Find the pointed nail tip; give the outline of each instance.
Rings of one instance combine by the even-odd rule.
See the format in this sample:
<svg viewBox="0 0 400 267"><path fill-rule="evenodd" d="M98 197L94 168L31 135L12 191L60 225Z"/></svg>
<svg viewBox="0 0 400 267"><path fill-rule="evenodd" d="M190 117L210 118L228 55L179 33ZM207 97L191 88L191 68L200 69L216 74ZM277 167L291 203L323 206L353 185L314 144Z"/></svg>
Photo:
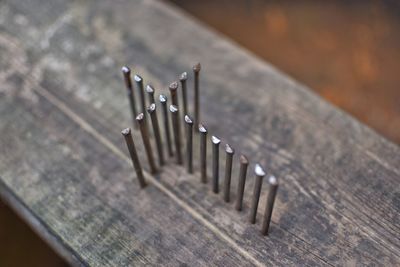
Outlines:
<svg viewBox="0 0 400 267"><path fill-rule="evenodd" d="M155 111L156 110L156 106L155 103L151 103L149 107L147 109L148 112L151 113Z"/></svg>
<svg viewBox="0 0 400 267"><path fill-rule="evenodd" d="M213 144L219 144L221 141L219 138L213 135L211 138Z"/></svg>
<svg viewBox="0 0 400 267"><path fill-rule="evenodd" d="M137 115L136 120L139 122L143 121L144 117L144 115L145 114L141 113Z"/></svg>
<svg viewBox="0 0 400 267"><path fill-rule="evenodd" d="M260 164L256 164L255 169L255 171L256 175L261 176L265 176L265 174L266 174L264 170L261 166Z"/></svg>
<svg viewBox="0 0 400 267"><path fill-rule="evenodd" d="M154 93L154 89L151 85L147 85L146 87L146 91L149 93Z"/></svg>
<svg viewBox="0 0 400 267"><path fill-rule="evenodd" d="M175 105L170 105L170 111L174 113L178 111L178 107Z"/></svg>
<svg viewBox="0 0 400 267"><path fill-rule="evenodd" d="M131 129L130 128L126 128L121 131L122 135L126 136L127 135L131 132Z"/></svg>
<svg viewBox="0 0 400 267"><path fill-rule="evenodd" d="M185 122L189 124L193 124L193 120L191 119L189 115L185 115L184 120L185 118Z"/></svg>
<svg viewBox="0 0 400 267"><path fill-rule="evenodd" d="M199 72L201 69L201 65L202 64L198 63L193 66L193 70L196 72Z"/></svg>
<svg viewBox="0 0 400 267"><path fill-rule="evenodd" d="M169 85L169 89L172 90L176 90L178 87L178 82L175 81L173 82Z"/></svg>
<svg viewBox="0 0 400 267"><path fill-rule="evenodd" d="M121 71L125 74L129 74L130 72L130 68L126 66L123 66L121 69Z"/></svg>
<svg viewBox="0 0 400 267"><path fill-rule="evenodd" d="M201 124L199 124L199 131L202 133L207 133L207 130L205 126Z"/></svg>
<svg viewBox="0 0 400 267"><path fill-rule="evenodd" d="M235 150L228 144L227 145L226 143L225 148L226 153L230 154L234 154Z"/></svg>
<svg viewBox="0 0 400 267"><path fill-rule="evenodd" d="M240 157L240 162L243 164L248 164L249 161L248 160L246 156L242 154Z"/></svg>
<svg viewBox="0 0 400 267"><path fill-rule="evenodd" d="M142 77L136 74L134 77L134 79L137 83L138 82L142 81Z"/></svg>
<svg viewBox="0 0 400 267"><path fill-rule="evenodd" d="M273 185L277 185L278 183L278 179L273 175L271 175L268 180L269 184Z"/></svg>
<svg viewBox="0 0 400 267"><path fill-rule="evenodd" d="M167 101L167 97L165 95L161 94L160 93L159 99L161 103L165 103Z"/></svg>
<svg viewBox="0 0 400 267"><path fill-rule="evenodd" d="M187 72L183 72L180 76L180 81L183 81L187 80Z"/></svg>

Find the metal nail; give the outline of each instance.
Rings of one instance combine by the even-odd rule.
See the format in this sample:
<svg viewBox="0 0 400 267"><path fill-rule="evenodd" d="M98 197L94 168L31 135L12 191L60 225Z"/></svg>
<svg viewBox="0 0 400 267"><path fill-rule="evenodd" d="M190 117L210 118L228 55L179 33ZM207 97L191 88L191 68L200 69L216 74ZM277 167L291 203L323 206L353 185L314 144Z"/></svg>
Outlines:
<svg viewBox="0 0 400 267"><path fill-rule="evenodd" d="M137 115L136 104L133 88L131 80L131 71L129 67L125 66L121 68L124 78L125 84L127 91L127 95L129 100L131 111L133 123L134 127L137 128L137 124L135 119Z"/></svg>
<svg viewBox="0 0 400 267"><path fill-rule="evenodd" d="M131 133L131 129L130 128L126 128L121 132L125 139L132 162L133 165L136 173L136 175L139 181L141 188L144 188L147 184L145 181L143 174L142 169L133 140Z"/></svg>
<svg viewBox="0 0 400 267"><path fill-rule="evenodd" d="M242 209L243 202L243 198L245 186L246 179L247 173L248 164L249 164L247 157L243 155L241 155L240 158L240 166L238 182L237 194L236 209L236 210L241 211Z"/></svg>
<svg viewBox="0 0 400 267"><path fill-rule="evenodd" d="M160 133L158 120L155 103L152 103L147 110L150 115L151 120L153 128L154 138L155 136L156 145L158 153L159 164L162 166L165 163L164 158L162 142Z"/></svg>
<svg viewBox="0 0 400 267"><path fill-rule="evenodd" d="M201 124L200 124L198 130L199 128L200 138L200 164L201 178L201 182L203 183L207 183L207 129Z"/></svg>
<svg viewBox="0 0 400 267"><path fill-rule="evenodd" d="M263 218L261 233L264 235L268 235L269 228L271 220L273 208L275 200L278 187L278 181L276 177L272 176L270 176L268 180L269 186L269 190L266 203L265 210Z"/></svg>
<svg viewBox="0 0 400 267"><path fill-rule="evenodd" d="M199 73L201 69L201 67L200 63L197 63L197 64L193 66L194 78L194 124L197 126L200 120L200 112L199 85Z"/></svg>
<svg viewBox="0 0 400 267"><path fill-rule="evenodd" d="M187 72L183 72L180 77L181 86L182 90L182 97L183 107L183 111L185 115L189 114L187 104L187 84L186 86L187 78Z"/></svg>
<svg viewBox="0 0 400 267"><path fill-rule="evenodd" d="M136 118L137 122L138 122L140 131L142 136L143 142L148 160L149 161L150 171L153 174L157 172L156 164L155 163L152 150L148 132L147 125L144 115L144 113L140 113Z"/></svg>
<svg viewBox="0 0 400 267"><path fill-rule="evenodd" d="M228 144L227 143L225 148L226 156L225 172L224 187L224 198L225 202L229 202L230 200L230 192L231 180L232 166L233 156L235 152L233 148Z"/></svg>
<svg viewBox="0 0 400 267"><path fill-rule="evenodd" d="M165 138L167 143L167 147L169 156L172 157L173 155L172 144L171 139L170 128L169 119L169 115L167 105L167 98L165 95L161 94L159 97L159 100L161 104L162 108L163 119L164 127Z"/></svg>
<svg viewBox="0 0 400 267"><path fill-rule="evenodd" d="M214 136L211 137L212 145L212 150L213 170L213 180L212 189L214 193L219 193L219 148L220 140L218 137Z"/></svg>
<svg viewBox="0 0 400 267"><path fill-rule="evenodd" d="M262 167L258 164L256 164L255 169L256 179L254 185L253 196L251 205L250 216L250 223L254 224L256 221L257 210L261 191L263 177L265 176L265 173Z"/></svg>
<svg viewBox="0 0 400 267"><path fill-rule="evenodd" d="M177 106L175 105L170 105L170 111L172 115L172 119L173 129L176 151L176 156L177 164L182 164L181 143L180 127L179 118L179 111Z"/></svg>
<svg viewBox="0 0 400 267"><path fill-rule="evenodd" d="M137 75L135 75L134 78L137 85L137 87L139 91L141 106L141 112L142 112L145 117L146 115L146 111L145 96L143 84L143 80L141 76Z"/></svg>
<svg viewBox="0 0 400 267"><path fill-rule="evenodd" d="M188 173L192 174L193 172L193 122L191 118L187 115L185 115L184 120L185 118L186 126L186 161L187 169Z"/></svg>
<svg viewBox="0 0 400 267"><path fill-rule="evenodd" d="M171 99L172 105L179 106L178 103L178 97L177 92L178 86L178 82L175 81L173 82L169 85L170 95L171 93Z"/></svg>
<svg viewBox="0 0 400 267"><path fill-rule="evenodd" d="M147 85L146 87L146 91L149 97L149 103L150 101L149 105L153 103L155 103L155 99L154 94L155 94L155 90L151 85Z"/></svg>

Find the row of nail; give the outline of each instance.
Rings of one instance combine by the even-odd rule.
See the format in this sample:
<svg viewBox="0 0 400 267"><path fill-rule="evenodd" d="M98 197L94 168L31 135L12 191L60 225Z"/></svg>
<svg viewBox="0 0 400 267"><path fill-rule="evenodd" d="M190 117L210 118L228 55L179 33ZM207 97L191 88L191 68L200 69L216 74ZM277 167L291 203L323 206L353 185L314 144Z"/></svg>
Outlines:
<svg viewBox="0 0 400 267"><path fill-rule="evenodd" d="M136 89L140 97L140 112L137 111L136 94L131 79L131 71L127 66L122 68L135 128L138 127L142 138L151 174L156 174L158 170L153 154L148 127L148 116L150 119L160 167L165 164L164 150L158 118L156 110L155 91L151 84L144 88L143 80L139 75L135 75ZM193 175L193 136L194 130L198 131L200 150L199 166L200 170L200 179L201 183L207 183L207 139L208 131L204 125L199 122L199 102L199 73L201 68L199 63L193 67L194 77L194 120L189 114L187 100L187 72L182 73L180 77L182 106L184 116L186 149L185 162L187 172ZM174 82L169 85L171 104L168 109L168 97L162 94L159 97L163 119L164 137L169 157L175 156L176 164L183 165L181 128L180 109L178 103L178 82ZM263 235L267 235L269 228L273 208L278 186L278 180L272 174L268 179L269 188L263 218L261 231ZM135 147L130 127L122 131L140 185L143 189L147 184L144 177L142 167ZM256 163L255 170L255 180L249 219L250 223L255 224L263 180L266 175L262 167ZM212 149L212 192L219 194L219 148L221 141L218 137L213 135L211 139ZM244 192L249 162L245 155L241 155L237 193L237 197L235 205L235 209L242 212ZM227 143L225 149L226 156L223 198L225 202L230 202L230 194L233 158L236 151ZM169 116L172 120L172 129L175 148L173 152ZM146 109L145 92L148 94L149 104ZM193 125L198 125L198 129L194 129Z"/></svg>

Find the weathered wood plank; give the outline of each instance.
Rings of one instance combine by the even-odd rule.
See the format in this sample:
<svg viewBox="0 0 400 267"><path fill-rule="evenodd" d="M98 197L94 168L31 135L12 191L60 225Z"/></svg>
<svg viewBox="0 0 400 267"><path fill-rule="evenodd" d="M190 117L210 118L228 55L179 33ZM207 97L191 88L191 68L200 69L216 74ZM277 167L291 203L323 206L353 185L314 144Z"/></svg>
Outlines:
<svg viewBox="0 0 400 267"><path fill-rule="evenodd" d="M108 1L36 4L13 2L1 4L3 24L0 44L11 73L3 76L2 107L2 142L1 178L31 210L53 229L86 263L93 264L107 264L149 262L156 264L168 259L171 263L196 261L200 265L209 263L241 265L245 262L256 264L295 265L345 265L356 264L399 265L400 158L399 149L350 117L334 108L309 92L304 87L177 12L161 3L150 1ZM197 60L202 62L203 119L211 131L253 160L259 160L281 180L270 236L266 238L259 235L259 223L251 227L247 222L247 210L240 214L199 182L198 173L189 177L182 168L169 165L144 193L131 183L133 178L120 131L131 123L119 68L124 64L134 63L137 71L159 91ZM9 129L10 121L17 121L17 129L32 129L35 139L18 132L20 139ZM205 260L195 252L197 242L212 242ZM245 193L247 206L253 180L250 176ZM71 221L63 222L63 215L76 212ZM168 242L159 244L155 240L166 235ZM7 149L7 145L16 143L21 149ZM69 202L58 200L57 193L62 193ZM145 207L136 207L131 203L134 198ZM99 229L92 234L92 225L99 223ZM29 148L29 155L22 154L22 148ZM47 112L51 114L47 122L42 119ZM236 165L232 185L236 185ZM33 12L36 5L41 7L40 12ZM71 150L61 157L63 149ZM84 223L79 228L74 220ZM56 144L61 147L50 153ZM155 219L151 212L160 212ZM186 235L178 234L188 228ZM226 259L217 258L224 254ZM56 205L49 207L51 201Z"/></svg>

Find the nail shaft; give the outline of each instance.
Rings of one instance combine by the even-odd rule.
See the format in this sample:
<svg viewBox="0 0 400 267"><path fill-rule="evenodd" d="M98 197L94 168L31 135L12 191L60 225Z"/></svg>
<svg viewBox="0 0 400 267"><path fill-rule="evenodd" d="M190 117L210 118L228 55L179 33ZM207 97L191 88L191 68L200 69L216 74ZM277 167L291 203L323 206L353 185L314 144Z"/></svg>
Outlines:
<svg viewBox="0 0 400 267"><path fill-rule="evenodd" d="M181 164L183 163L182 159L181 146L181 139L180 128L178 107L175 105L170 105L170 111L172 115L172 119L174 138L175 142L176 158L177 164Z"/></svg>
<svg viewBox="0 0 400 267"><path fill-rule="evenodd" d="M263 235L267 235L269 231L269 227L270 225L273 208L275 200L278 187L278 181L274 176L270 176L268 180L269 184L269 190L263 218L262 226L261 231Z"/></svg>
<svg viewBox="0 0 400 267"><path fill-rule="evenodd" d="M207 130L204 126L200 124L199 126L200 138L200 164L201 178L201 182L203 183L207 183Z"/></svg>
<svg viewBox="0 0 400 267"><path fill-rule="evenodd" d="M187 100L187 73L185 72L183 72L180 77L180 78L182 93L183 111L185 115L190 114L188 113Z"/></svg>
<svg viewBox="0 0 400 267"><path fill-rule="evenodd" d="M169 156L172 157L173 155L171 137L169 120L169 116L167 104L167 98L165 95L161 94L159 97L159 100L161 104L162 110L164 127L165 139L167 144L167 148Z"/></svg>
<svg viewBox="0 0 400 267"><path fill-rule="evenodd" d="M211 137L212 143L212 150L213 170L213 180L212 189L214 193L219 193L219 148L220 140L218 137L214 136Z"/></svg>
<svg viewBox="0 0 400 267"><path fill-rule="evenodd" d="M194 124L197 126L200 120L200 112L199 107L200 109L199 88L199 73L201 69L201 67L200 63L197 63L194 67L193 65L194 79Z"/></svg>
<svg viewBox="0 0 400 267"><path fill-rule="evenodd" d="M143 83L143 80L141 76L137 75L135 75L134 78L137 85L137 87L139 91L141 106L141 111L145 117L146 112L145 95Z"/></svg>
<svg viewBox="0 0 400 267"><path fill-rule="evenodd" d="M245 186L247 171L248 165L249 163L247 158L243 155L241 155L240 160L240 166L237 193L236 210L241 211L242 209L243 202L243 198Z"/></svg>
<svg viewBox="0 0 400 267"><path fill-rule="evenodd" d="M149 103L150 101L149 105L152 105L150 104L155 103L155 99L154 94L155 94L155 90L151 85L147 85L146 87L146 91L149 97Z"/></svg>
<svg viewBox="0 0 400 267"><path fill-rule="evenodd" d="M173 82L169 85L170 95L171 93L171 99L172 105L174 105L178 107L179 106L178 101L177 88L178 90L178 83L175 81Z"/></svg>
<svg viewBox="0 0 400 267"><path fill-rule="evenodd" d="M136 123L135 119L137 115L136 104L135 97L132 84L131 77L131 71L127 66L123 66L125 67L122 67L122 71L124 78L125 84L127 91L127 95L129 100L131 111L133 122L134 127L137 127L137 123Z"/></svg>
<svg viewBox="0 0 400 267"><path fill-rule="evenodd" d="M147 124L145 120L144 113L140 113L136 118L137 122L138 122L140 131L142 136L143 142L148 160L149 161L150 171L153 174L157 172L156 164L155 163L152 150L150 141L149 137L149 133L147 128Z"/></svg>
<svg viewBox="0 0 400 267"><path fill-rule="evenodd" d="M131 133L131 129L130 128L126 128L121 132L125 139L131 158L136 174L137 177L139 181L141 188L143 188L147 185L144 178L141 165L137 153L133 140Z"/></svg>
<svg viewBox="0 0 400 267"><path fill-rule="evenodd" d="M231 182L232 164L234 152L234 149L228 144L227 143L225 148L226 156L225 172L224 187L224 198L225 202L229 202L230 200L230 190Z"/></svg>
<svg viewBox="0 0 400 267"><path fill-rule="evenodd" d="M255 170L256 178L254 186L253 195L251 206L250 215L250 223L254 224L256 221L257 210L261 191L263 177L265 176L265 172L259 164L256 164Z"/></svg>
<svg viewBox="0 0 400 267"><path fill-rule="evenodd" d="M191 118L187 115L185 115L186 131L186 161L187 169L188 173L192 174L193 172L193 122Z"/></svg>
<svg viewBox="0 0 400 267"><path fill-rule="evenodd" d="M147 110L150 115L151 120L153 129L154 136L155 138L158 155L159 163L161 166L165 164L164 158L162 142L160 133L158 120L155 103L152 103Z"/></svg>

